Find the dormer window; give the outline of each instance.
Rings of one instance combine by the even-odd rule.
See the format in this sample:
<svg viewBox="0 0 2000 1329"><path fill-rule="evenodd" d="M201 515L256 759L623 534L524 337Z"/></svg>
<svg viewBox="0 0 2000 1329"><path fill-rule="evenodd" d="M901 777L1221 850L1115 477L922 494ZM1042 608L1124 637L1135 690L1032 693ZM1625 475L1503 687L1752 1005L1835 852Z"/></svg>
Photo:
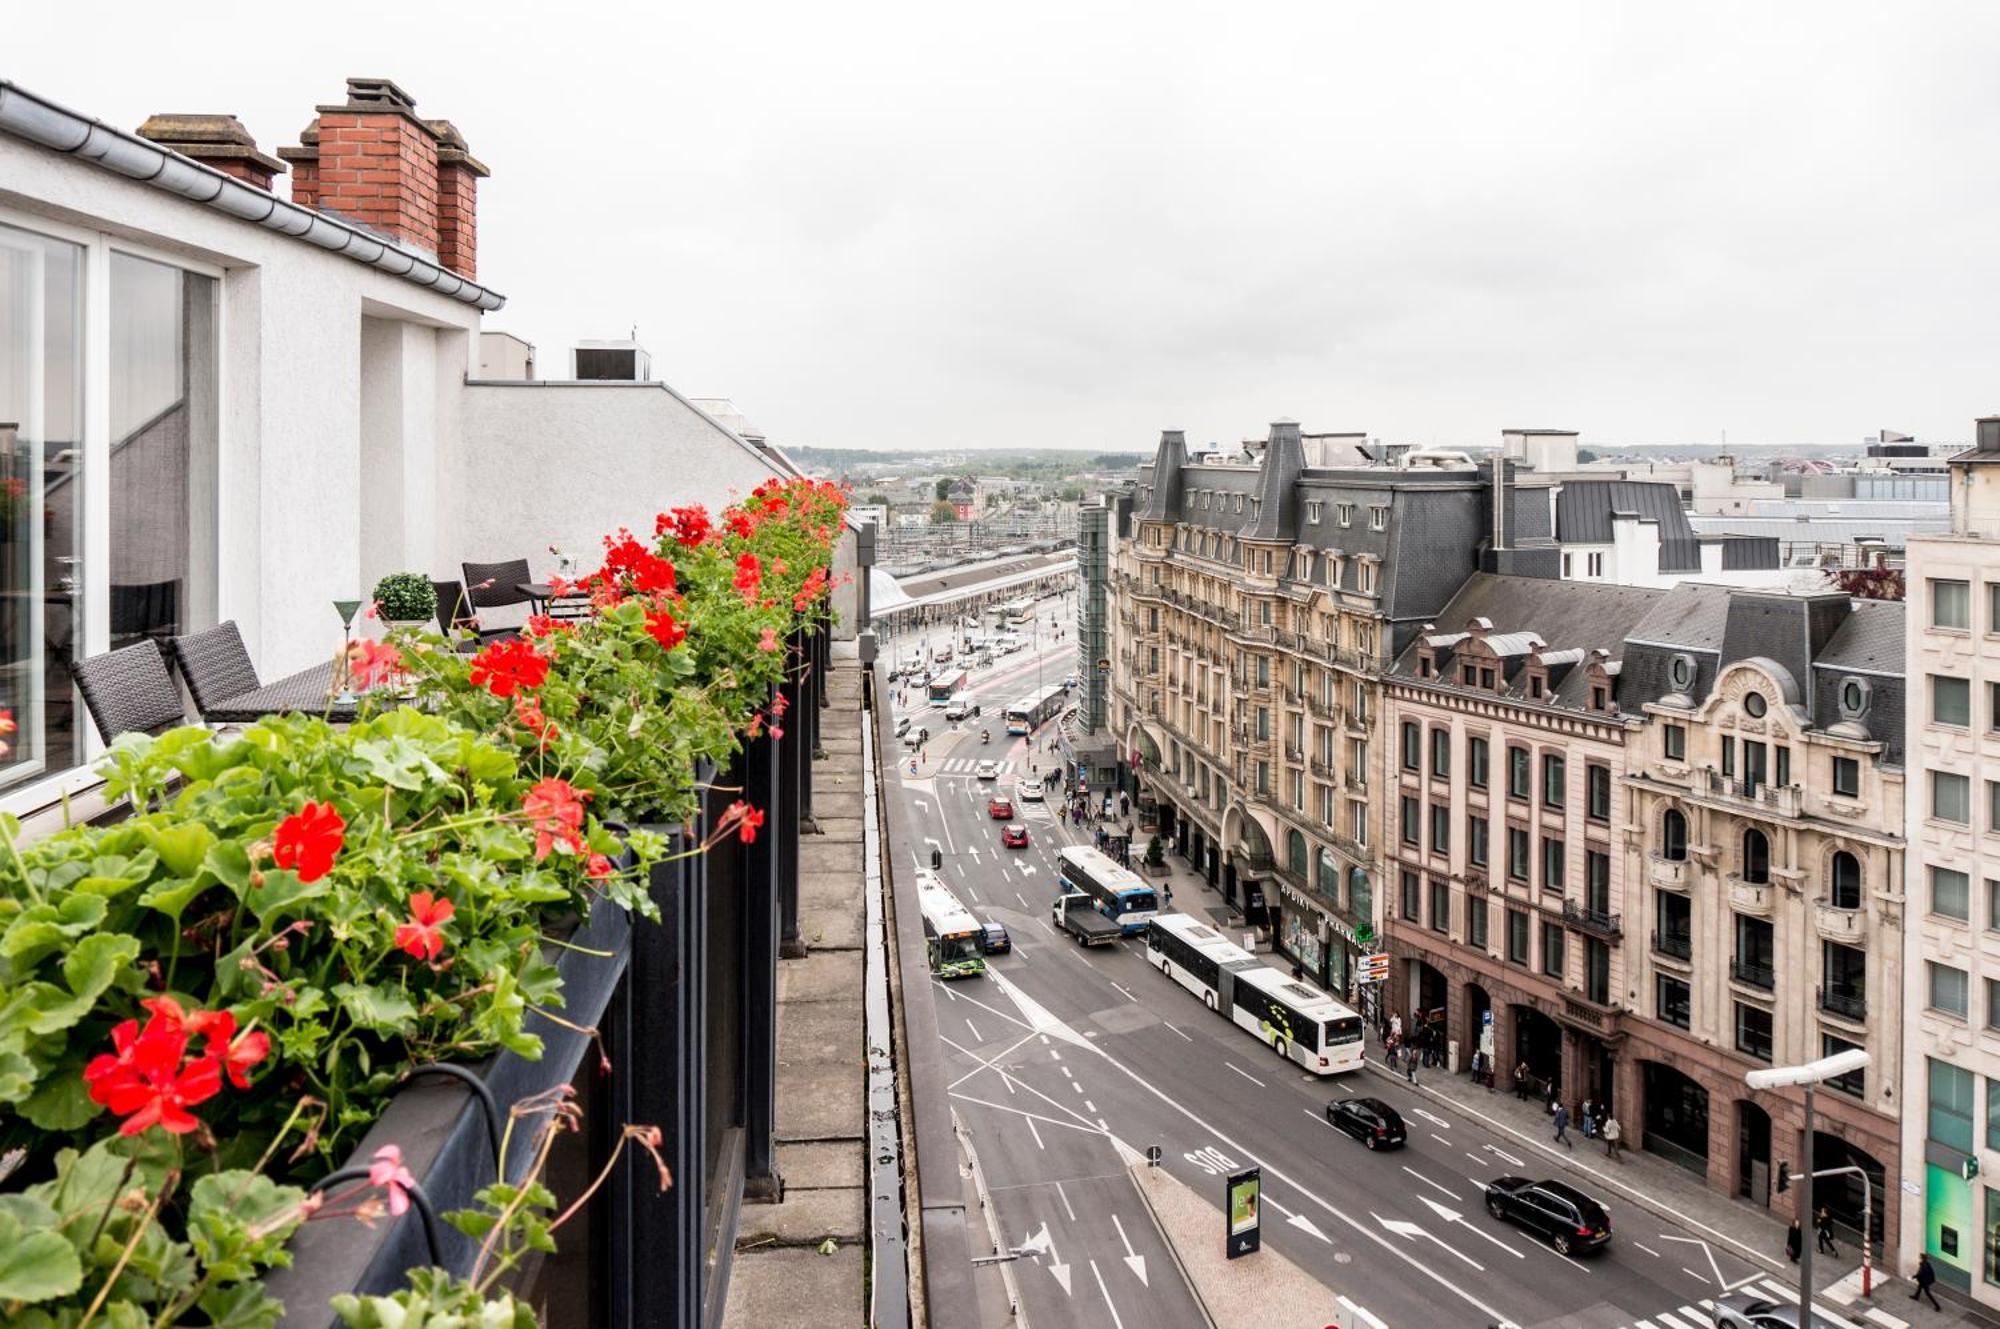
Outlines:
<svg viewBox="0 0 2000 1329"><path fill-rule="evenodd" d="M1589 692L1589 709L1595 712L1603 712L1609 710L1610 696L1608 685L1600 683L1592 683Z"/></svg>
<svg viewBox="0 0 2000 1329"><path fill-rule="evenodd" d="M1344 528L1350 526L1352 515L1352 504L1341 503L1336 505L1336 513L1338 525Z"/></svg>
<svg viewBox="0 0 2000 1329"><path fill-rule="evenodd" d="M1425 679L1433 678L1435 671L1435 660L1429 649L1421 650L1418 657L1418 677Z"/></svg>
<svg viewBox="0 0 2000 1329"><path fill-rule="evenodd" d="M1370 507L1370 528L1377 531L1385 530L1387 524L1389 509L1385 504Z"/></svg>
<svg viewBox="0 0 2000 1329"><path fill-rule="evenodd" d="M1530 700L1539 701L1544 700L1546 692L1546 677L1538 670L1530 673L1528 680L1528 695Z"/></svg>
<svg viewBox="0 0 2000 1329"><path fill-rule="evenodd" d="M1461 665L1461 682L1467 687L1477 687L1479 683L1479 668L1473 663L1468 661Z"/></svg>
<svg viewBox="0 0 2000 1329"><path fill-rule="evenodd" d="M1323 505L1320 501L1310 501L1305 504L1307 520L1311 524L1318 524L1321 520Z"/></svg>
<svg viewBox="0 0 2000 1329"><path fill-rule="evenodd" d="M1234 496L1234 502L1233 511L1238 514L1244 512L1244 497L1241 493Z"/></svg>
<svg viewBox="0 0 2000 1329"><path fill-rule="evenodd" d="M1375 590L1375 566L1373 562L1365 560L1359 564L1359 590L1364 594L1373 594Z"/></svg>

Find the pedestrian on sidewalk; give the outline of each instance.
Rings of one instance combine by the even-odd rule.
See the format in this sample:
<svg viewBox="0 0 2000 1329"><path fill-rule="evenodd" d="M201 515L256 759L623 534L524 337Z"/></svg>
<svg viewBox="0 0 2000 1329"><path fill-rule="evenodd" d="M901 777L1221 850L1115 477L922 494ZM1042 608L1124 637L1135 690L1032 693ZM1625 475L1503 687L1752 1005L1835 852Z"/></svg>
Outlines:
<svg viewBox="0 0 2000 1329"><path fill-rule="evenodd" d="M1525 1059L1516 1065L1514 1075L1517 1101L1525 1101L1529 1094L1531 1088L1530 1081L1530 1069Z"/></svg>
<svg viewBox="0 0 2000 1329"><path fill-rule="evenodd" d="M1920 1296L1928 1299L1935 1310L1942 1310L1932 1291L1932 1286L1936 1280L1936 1275L1927 1253L1921 1253L1914 1277L1915 1289L1910 1299L1914 1301Z"/></svg>
<svg viewBox="0 0 2000 1329"><path fill-rule="evenodd" d="M1802 1231L1800 1222L1795 1216L1789 1224L1786 1239L1786 1250L1789 1260L1795 1264L1800 1261L1802 1246Z"/></svg>
<svg viewBox="0 0 2000 1329"><path fill-rule="evenodd" d="M1406 1077L1409 1084L1414 1086L1418 1083L1416 1074L1419 1056L1418 1051L1413 1045L1405 1048L1405 1061Z"/></svg>
<svg viewBox="0 0 2000 1329"><path fill-rule="evenodd" d="M1828 1207L1821 1205L1818 1210L1816 1218L1817 1240L1817 1251L1838 1256L1838 1251L1833 1238L1833 1222Z"/></svg>
<svg viewBox="0 0 2000 1329"><path fill-rule="evenodd" d="M1595 1105L1592 1099L1586 1098L1581 1105L1578 1120L1579 1128L1583 1136L1587 1139L1595 1138Z"/></svg>
<svg viewBox="0 0 2000 1329"><path fill-rule="evenodd" d="M1569 1139L1566 1134L1570 1119L1567 1107L1559 1103L1556 1107L1553 1118L1554 1130L1553 1141L1562 1143L1573 1151L1575 1145Z"/></svg>
<svg viewBox="0 0 2000 1329"><path fill-rule="evenodd" d="M1605 1145L1606 1156L1622 1164L1621 1145L1621 1129L1616 1118L1607 1114L1604 1118L1600 1133Z"/></svg>

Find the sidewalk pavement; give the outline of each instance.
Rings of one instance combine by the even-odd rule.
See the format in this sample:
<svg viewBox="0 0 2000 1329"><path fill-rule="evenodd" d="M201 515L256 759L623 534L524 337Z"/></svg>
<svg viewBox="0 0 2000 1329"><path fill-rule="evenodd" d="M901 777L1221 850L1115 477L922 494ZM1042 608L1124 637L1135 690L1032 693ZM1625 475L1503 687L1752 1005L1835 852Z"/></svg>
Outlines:
<svg viewBox="0 0 2000 1329"><path fill-rule="evenodd" d="M1165 1241L1213 1329L1316 1329L1341 1322L1336 1295L1287 1257L1267 1246L1248 1256L1231 1261L1225 1253L1223 1211L1160 1168L1137 1164L1129 1170Z"/></svg>

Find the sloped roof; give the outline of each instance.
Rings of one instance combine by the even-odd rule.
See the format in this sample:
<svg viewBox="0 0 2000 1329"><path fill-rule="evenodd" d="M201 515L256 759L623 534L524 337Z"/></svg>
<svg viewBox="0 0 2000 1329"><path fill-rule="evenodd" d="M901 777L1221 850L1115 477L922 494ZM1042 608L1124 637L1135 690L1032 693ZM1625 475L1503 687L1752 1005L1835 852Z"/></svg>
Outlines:
<svg viewBox="0 0 2000 1329"><path fill-rule="evenodd" d="M1660 566L1661 572L1698 572L1701 567L1699 545L1675 486L1669 483L1619 480L1566 481L1557 497L1557 538L1564 543L1609 544L1613 539L1613 518L1625 513L1658 523L1661 543Z"/></svg>
<svg viewBox="0 0 2000 1329"><path fill-rule="evenodd" d="M1729 589L1723 586L1694 583L1682 583L1671 588L1660 602L1632 628L1628 635L1634 641L1691 650L1719 652L1723 643L1728 613Z"/></svg>
<svg viewBox="0 0 2000 1329"><path fill-rule="evenodd" d="M1898 601L1856 600L1850 614L1813 662L1815 667L1855 670L1902 676L1905 668L1905 603Z"/></svg>

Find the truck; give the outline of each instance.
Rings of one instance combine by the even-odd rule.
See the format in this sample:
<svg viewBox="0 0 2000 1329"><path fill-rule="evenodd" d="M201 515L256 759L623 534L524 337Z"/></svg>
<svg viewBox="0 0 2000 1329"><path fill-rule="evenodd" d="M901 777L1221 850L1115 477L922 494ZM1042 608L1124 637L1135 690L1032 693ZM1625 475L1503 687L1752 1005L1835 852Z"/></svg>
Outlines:
<svg viewBox="0 0 2000 1329"><path fill-rule="evenodd" d="M1113 944L1123 935L1122 925L1099 912L1095 900L1081 892L1067 892L1057 897L1052 907L1052 918L1055 924L1075 937L1079 944L1087 947Z"/></svg>

